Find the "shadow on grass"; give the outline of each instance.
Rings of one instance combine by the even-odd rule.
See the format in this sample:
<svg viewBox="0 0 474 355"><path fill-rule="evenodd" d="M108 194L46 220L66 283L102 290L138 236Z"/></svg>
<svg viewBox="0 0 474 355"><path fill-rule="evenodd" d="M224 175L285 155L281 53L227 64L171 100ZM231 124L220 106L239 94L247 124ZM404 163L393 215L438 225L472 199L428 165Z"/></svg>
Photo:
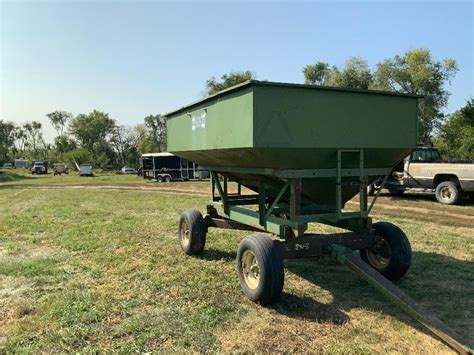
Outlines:
<svg viewBox="0 0 474 355"><path fill-rule="evenodd" d="M462 337L467 344L474 342L474 334L472 322L474 318L474 300L471 296L474 292L474 262L463 261L439 254L431 253L415 252L411 269L404 279L395 283L401 289L420 304L422 308L430 314L440 319ZM342 311L347 311L357 308L363 308L377 313L382 312L394 317L415 328L427 334L434 335L416 321L397 308L367 284L360 280L347 269L328 256L311 260L285 262L287 270L330 292L335 299L331 306Z"/></svg>
<svg viewBox="0 0 474 355"><path fill-rule="evenodd" d="M9 172L4 171L0 171L0 183L2 182L21 181L21 180L34 179L34 177L22 174L18 174L13 172L7 171Z"/></svg>
<svg viewBox="0 0 474 355"><path fill-rule="evenodd" d="M211 249L204 249L204 250L201 255L197 256L201 259L210 260L210 261L219 260L223 260L231 262L236 260L236 252L229 252L221 250Z"/></svg>
<svg viewBox="0 0 474 355"><path fill-rule="evenodd" d="M337 325L341 325L349 321L350 319L347 315L331 305L332 304L325 304L315 301L312 297L300 296L283 292L279 301L270 307L280 313L292 318L301 319L311 322L322 323L329 323Z"/></svg>
<svg viewBox="0 0 474 355"><path fill-rule="evenodd" d="M396 307L375 290L363 281L358 279L350 270L329 256L323 256L317 258L285 261L286 270L330 292L334 301L330 304L317 303L313 298L291 294L284 291L280 300L270 307L283 315L315 322L328 322L334 324L343 324L350 319L345 312L355 309L365 309L375 313L383 313L391 316L433 337L433 334L412 318ZM395 283L401 289L420 304L422 308L432 315L440 319L462 337L466 343L474 343L474 326L472 322L474 315L474 262L458 260L441 254L418 252L414 252L412 266L405 278ZM237 253L211 249L205 251L200 257L206 260L225 260L233 263Z"/></svg>

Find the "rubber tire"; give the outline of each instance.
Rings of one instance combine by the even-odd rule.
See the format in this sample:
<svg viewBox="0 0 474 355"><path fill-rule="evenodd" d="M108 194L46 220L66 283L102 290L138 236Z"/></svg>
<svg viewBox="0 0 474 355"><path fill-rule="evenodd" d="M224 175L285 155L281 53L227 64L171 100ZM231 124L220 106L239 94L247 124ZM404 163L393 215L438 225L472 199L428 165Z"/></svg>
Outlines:
<svg viewBox="0 0 474 355"><path fill-rule="evenodd" d="M455 182L449 181L444 181L439 184L436 188L435 194L436 198L440 203L449 205L453 205L458 203L461 197L461 192L458 186ZM447 200L447 201L442 199L441 194L441 189L445 187L448 187L451 191L452 195L451 199Z"/></svg>
<svg viewBox="0 0 474 355"><path fill-rule="evenodd" d="M373 184L369 184L367 187L367 195L370 196L374 196L376 192L375 185Z"/></svg>
<svg viewBox="0 0 474 355"><path fill-rule="evenodd" d="M388 222L378 222L372 225L376 235L381 236L389 246L391 254L388 265L382 269L378 268L371 264L367 255L367 249L361 249L359 252L362 259L388 279L393 281L401 279L407 272L411 264L412 252L410 243L405 233L397 226Z"/></svg>
<svg viewBox="0 0 474 355"><path fill-rule="evenodd" d="M163 177L162 176L158 176L157 178L157 182L161 183L162 181L163 183Z"/></svg>
<svg viewBox="0 0 474 355"><path fill-rule="evenodd" d="M262 305L267 305L272 303L278 299L282 293L284 282L284 272L283 263L275 243L273 240L263 233L254 233L244 238L239 244L236 259L236 266L241 286L245 295L251 300ZM246 284L242 272L241 261L243 255L246 250L251 250L257 259L260 267L260 279L257 288L253 289L249 288Z"/></svg>
<svg viewBox="0 0 474 355"><path fill-rule="evenodd" d="M171 181L171 177L168 175L167 174L164 178L164 182L166 183L170 183Z"/></svg>
<svg viewBox="0 0 474 355"><path fill-rule="evenodd" d="M196 255L201 254L205 246L207 229L202 215L199 210L191 209L186 209L181 215L179 220L178 229L178 240L181 248L185 254L190 255ZM185 245L182 240L182 233L181 226L183 220L187 220L189 231L189 236L190 240L189 244Z"/></svg>

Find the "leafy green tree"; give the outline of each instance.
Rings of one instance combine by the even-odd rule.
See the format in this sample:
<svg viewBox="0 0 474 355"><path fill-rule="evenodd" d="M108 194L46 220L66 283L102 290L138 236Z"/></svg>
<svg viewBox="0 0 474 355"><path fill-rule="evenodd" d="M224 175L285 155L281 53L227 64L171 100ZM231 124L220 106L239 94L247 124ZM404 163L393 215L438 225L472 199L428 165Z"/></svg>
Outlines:
<svg viewBox="0 0 474 355"><path fill-rule="evenodd" d="M138 132L135 128L124 126L120 126L115 129L111 142L116 152L117 156L117 160L119 167L124 166L122 165L138 166L139 155L138 148L138 144L141 137L141 132Z"/></svg>
<svg viewBox="0 0 474 355"><path fill-rule="evenodd" d="M303 68L303 72L306 84L320 85L357 89L368 89L372 82L372 75L369 67L366 61L359 57L350 57L340 69L335 66L330 67L329 63L319 62L308 65Z"/></svg>
<svg viewBox="0 0 474 355"><path fill-rule="evenodd" d="M86 150L90 159L87 163L92 163L101 168L106 168L119 167L112 147L110 141L116 127L116 122L106 113L95 110L87 114L80 114L71 120L69 124L69 131L77 140L80 145L81 151Z"/></svg>
<svg viewBox="0 0 474 355"><path fill-rule="evenodd" d="M47 147L42 135L42 123L35 121L30 122L32 123L27 123L23 125L23 129L26 139L26 145L29 149L29 158L32 159L45 158L45 150L47 150Z"/></svg>
<svg viewBox="0 0 474 355"><path fill-rule="evenodd" d="M221 81L219 81L214 77L206 81L206 93L208 96L216 93L230 87L244 82L255 78L255 75L251 71L247 70L248 71L232 72L221 76Z"/></svg>
<svg viewBox="0 0 474 355"><path fill-rule="evenodd" d="M148 149L151 149L147 152L160 152L166 150L166 120L162 115L158 114L156 115L149 115L145 117L144 121L145 123L145 127L148 132Z"/></svg>
<svg viewBox="0 0 474 355"><path fill-rule="evenodd" d="M425 144L429 144L431 140L431 136L435 128L439 126L443 119L442 109L446 106L449 95L449 93L444 87L446 83L454 76L458 69L455 59L448 58L438 61L433 59L429 50L422 48L409 51L402 56L396 56L392 59L388 59L378 64L374 76L374 82L371 88L375 89L393 91L403 93L423 95L423 99L419 100L418 112L419 118L419 142Z"/></svg>
<svg viewBox="0 0 474 355"><path fill-rule="evenodd" d="M438 135L435 138L435 145L440 149L444 159L451 161L463 161L474 162L474 100L472 97L466 104L466 105L448 116L444 124L440 127Z"/></svg>
<svg viewBox="0 0 474 355"><path fill-rule="evenodd" d="M56 111L46 114L46 115L49 119L51 124L55 129L57 132L58 136L63 135L63 132L67 122L71 120L73 116L72 113L68 113L70 112L56 110Z"/></svg>
<svg viewBox="0 0 474 355"><path fill-rule="evenodd" d="M76 167L75 163L79 164L88 164L93 162L94 158L91 152L84 148L79 148L75 149L64 154L64 160L68 165L70 167Z"/></svg>
<svg viewBox="0 0 474 355"><path fill-rule="evenodd" d="M69 132L74 135L82 146L92 152L94 151L94 145L99 143L101 144L112 134L116 124L114 120L110 118L109 114L95 110L88 114L80 114L71 120L69 124Z"/></svg>
<svg viewBox="0 0 474 355"><path fill-rule="evenodd" d="M20 126L16 126L15 129L15 143L16 149L23 158L25 156L25 152L27 148L28 144L27 140L27 136L24 128Z"/></svg>
<svg viewBox="0 0 474 355"><path fill-rule="evenodd" d="M15 124L11 122L6 122L0 119L0 159L6 161L12 159L10 152L14 148L15 136Z"/></svg>
<svg viewBox="0 0 474 355"><path fill-rule="evenodd" d="M75 141L67 135L65 134L61 134L63 135L58 135L54 140L54 148L57 152L61 154L66 153L73 150L77 148L77 145Z"/></svg>
<svg viewBox="0 0 474 355"><path fill-rule="evenodd" d="M318 61L314 64L307 65L303 68L304 80L305 84L316 85L324 85L326 79L331 70L328 63Z"/></svg>

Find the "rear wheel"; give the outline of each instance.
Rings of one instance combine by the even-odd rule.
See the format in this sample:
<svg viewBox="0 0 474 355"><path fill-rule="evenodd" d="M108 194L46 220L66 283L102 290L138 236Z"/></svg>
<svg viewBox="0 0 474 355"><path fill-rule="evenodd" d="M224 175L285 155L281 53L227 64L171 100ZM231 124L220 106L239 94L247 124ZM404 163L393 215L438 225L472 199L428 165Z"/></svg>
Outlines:
<svg viewBox="0 0 474 355"><path fill-rule="evenodd" d="M188 209L182 213L179 220L178 233L178 239L182 250L188 255L198 255L203 251L206 240L206 226L202 214L198 210L192 209Z"/></svg>
<svg viewBox="0 0 474 355"><path fill-rule="evenodd" d="M171 182L171 177L168 175L167 174L164 178L164 182L168 183Z"/></svg>
<svg viewBox="0 0 474 355"><path fill-rule="evenodd" d="M158 176L157 178L157 182L161 182L159 183L163 182L163 177L162 176Z"/></svg>
<svg viewBox="0 0 474 355"><path fill-rule="evenodd" d="M435 191L436 199L441 203L450 205L455 204L459 202L461 196L461 192L458 185L454 182L450 181L444 181L437 186Z"/></svg>
<svg viewBox="0 0 474 355"><path fill-rule="evenodd" d="M373 226L375 237L375 244L369 248L360 250L360 255L363 260L379 272L389 280L397 280L403 277L408 270L411 264L411 257L412 255L411 246L407 237L403 231L399 227L387 222L376 222Z"/></svg>
<svg viewBox="0 0 474 355"><path fill-rule="evenodd" d="M282 292L284 281L284 274L283 263L276 246L273 240L264 234L260 233L256 233L247 236L239 245L237 253L236 264L238 274L241 286L245 294L249 299L262 305L269 304L278 299Z"/></svg>

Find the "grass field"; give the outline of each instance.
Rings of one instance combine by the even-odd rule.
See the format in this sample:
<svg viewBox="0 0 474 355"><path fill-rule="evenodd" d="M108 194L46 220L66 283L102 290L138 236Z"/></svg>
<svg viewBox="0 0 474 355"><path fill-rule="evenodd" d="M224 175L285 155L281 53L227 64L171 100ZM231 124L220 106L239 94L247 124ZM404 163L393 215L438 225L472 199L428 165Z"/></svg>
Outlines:
<svg viewBox="0 0 474 355"><path fill-rule="evenodd" d="M248 301L241 292L234 264L237 244L246 233L237 231L210 230L205 251L201 257L188 257L181 252L177 240L177 219L185 208L205 209L208 187L206 182L160 184L146 181L132 175L107 175L90 178L72 176L33 176L4 173L0 175L0 352L145 351L318 351L332 353L388 352L449 353L450 349L360 281L347 269L328 257L299 261L285 262L285 287L281 300L272 307L265 308ZM442 206L431 196L408 195L402 198L382 197L373 214L374 220L388 220L400 226L409 236L414 251L412 268L398 286L465 338L469 344L474 342L474 203L466 202L460 206ZM331 231L326 227L313 225L313 231Z"/></svg>

